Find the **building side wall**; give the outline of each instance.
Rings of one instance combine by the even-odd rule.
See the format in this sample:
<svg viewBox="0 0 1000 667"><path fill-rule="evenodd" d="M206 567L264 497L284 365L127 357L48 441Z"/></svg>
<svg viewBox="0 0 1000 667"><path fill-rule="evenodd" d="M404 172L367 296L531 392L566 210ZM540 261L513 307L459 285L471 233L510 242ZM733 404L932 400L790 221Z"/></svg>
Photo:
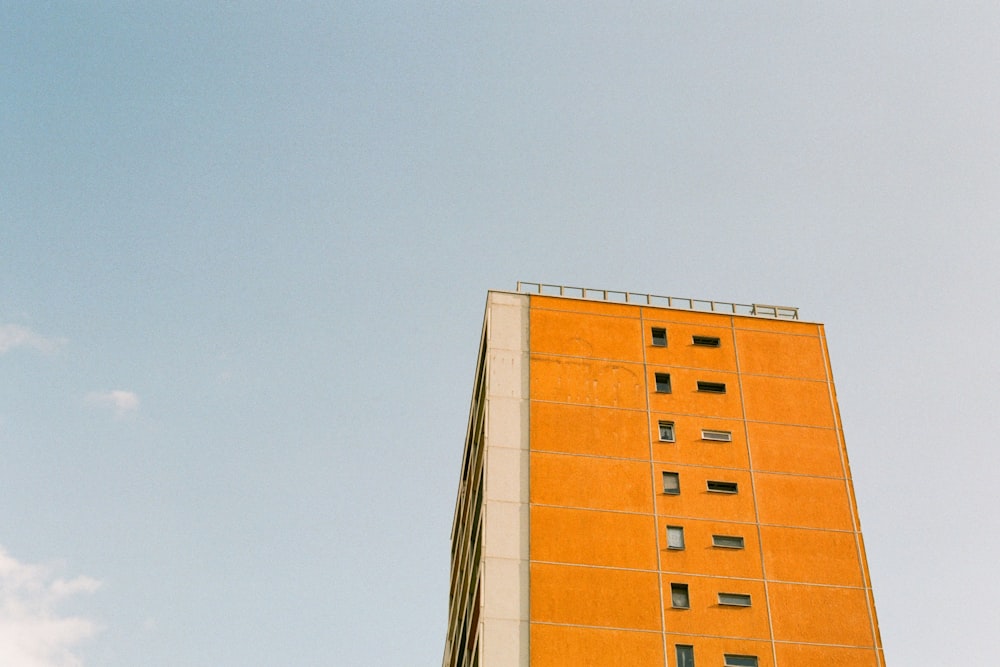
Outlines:
<svg viewBox="0 0 1000 667"><path fill-rule="evenodd" d="M486 317L486 404L483 563L483 588L480 635L480 664L489 667L528 667L529 612L528 453L528 296L492 292L488 295Z"/></svg>
<svg viewBox="0 0 1000 667"><path fill-rule="evenodd" d="M527 503L530 655L532 665L675 665L676 645L693 645L698 665L722 665L724 653L756 655L760 666L837 665L883 666L866 563L822 326L813 324L531 295L527 362L530 381ZM719 605L718 593L750 595L750 607ZM671 585L687 586L688 609L672 606ZM667 527L683 528L684 549L667 548ZM713 547L713 535L743 538L743 548ZM663 473L676 473L681 493L664 494ZM729 443L704 439L702 429L729 432ZM724 384L725 394L698 391L698 381ZM670 374L671 393L656 391L656 374ZM667 346L653 346L651 329L667 329ZM719 347L695 346L692 336L718 337ZM712 492L709 482L736 484L737 493ZM660 440L659 422L673 423L673 441Z"/></svg>

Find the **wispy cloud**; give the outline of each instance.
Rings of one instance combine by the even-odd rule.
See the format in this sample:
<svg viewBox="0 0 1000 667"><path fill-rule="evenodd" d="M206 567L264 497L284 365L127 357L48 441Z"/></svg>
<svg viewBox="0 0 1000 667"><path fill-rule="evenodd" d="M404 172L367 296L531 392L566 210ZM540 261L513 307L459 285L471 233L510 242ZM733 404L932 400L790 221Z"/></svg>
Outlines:
<svg viewBox="0 0 1000 667"><path fill-rule="evenodd" d="M91 392L86 397L86 401L92 405L113 409L117 417L122 417L126 415L137 411L140 403L139 398L134 392L122 390L112 390L100 392Z"/></svg>
<svg viewBox="0 0 1000 667"><path fill-rule="evenodd" d="M0 664L21 667L79 667L83 664L74 650L80 642L95 635L99 629L96 623L89 619L78 616L64 616L59 613L58 606L64 600L75 595L92 593L100 587L100 582L90 577L59 578L50 566L20 563L0 547Z"/></svg>
<svg viewBox="0 0 1000 667"><path fill-rule="evenodd" d="M39 334L24 326L13 324L0 324L0 355L20 346L42 352L50 353L55 351L66 344L67 340L63 338L47 337Z"/></svg>

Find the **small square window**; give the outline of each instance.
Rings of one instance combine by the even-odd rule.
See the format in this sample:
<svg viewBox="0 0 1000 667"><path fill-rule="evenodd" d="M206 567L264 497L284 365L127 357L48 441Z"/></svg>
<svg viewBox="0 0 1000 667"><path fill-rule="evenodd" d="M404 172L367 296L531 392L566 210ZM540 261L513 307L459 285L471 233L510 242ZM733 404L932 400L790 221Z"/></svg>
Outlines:
<svg viewBox="0 0 1000 667"><path fill-rule="evenodd" d="M667 526L667 543L668 549L679 550L685 549L684 532L683 527L677 526Z"/></svg>
<svg viewBox="0 0 1000 667"><path fill-rule="evenodd" d="M736 494L738 491L738 484L734 482L715 481L709 480L707 483L707 488L709 492L732 494Z"/></svg>
<svg viewBox="0 0 1000 667"><path fill-rule="evenodd" d="M743 549L745 545L744 538L741 536L713 535L712 538L713 547L735 549Z"/></svg>
<svg viewBox="0 0 1000 667"><path fill-rule="evenodd" d="M749 607L751 606L751 596L748 594L724 593L718 593L718 599L719 605Z"/></svg>
<svg viewBox="0 0 1000 667"><path fill-rule="evenodd" d="M680 493L679 482L679 474L675 472L662 472L663 493L671 495L677 495Z"/></svg>
<svg viewBox="0 0 1000 667"><path fill-rule="evenodd" d="M694 653L693 646L687 645L676 645L676 659L677 667L694 667Z"/></svg>
<svg viewBox="0 0 1000 667"><path fill-rule="evenodd" d="M675 437L674 422L670 421L658 421L659 435L659 440L663 442L675 442Z"/></svg>
<svg viewBox="0 0 1000 667"><path fill-rule="evenodd" d="M709 393L726 394L726 384L715 382L697 381L697 390L700 392Z"/></svg>
<svg viewBox="0 0 1000 667"><path fill-rule="evenodd" d="M656 392L661 393L671 393L671 383L670 374L666 373L656 373L655 378Z"/></svg>
<svg viewBox="0 0 1000 667"><path fill-rule="evenodd" d="M758 658L755 656L744 655L724 654L724 667L758 667Z"/></svg>
<svg viewBox="0 0 1000 667"><path fill-rule="evenodd" d="M693 338L693 345L697 346L712 347L720 347L720 338L718 337L701 336L695 335Z"/></svg>
<svg viewBox="0 0 1000 667"><path fill-rule="evenodd" d="M688 588L688 584L671 583L671 604L673 608L686 609L690 609L690 604Z"/></svg>
<svg viewBox="0 0 1000 667"><path fill-rule="evenodd" d="M706 440L722 442L732 442L732 433L729 431L704 429L702 431L702 439Z"/></svg>
<svg viewBox="0 0 1000 667"><path fill-rule="evenodd" d="M651 328L652 338L652 345L658 347L667 347L667 334L665 328Z"/></svg>

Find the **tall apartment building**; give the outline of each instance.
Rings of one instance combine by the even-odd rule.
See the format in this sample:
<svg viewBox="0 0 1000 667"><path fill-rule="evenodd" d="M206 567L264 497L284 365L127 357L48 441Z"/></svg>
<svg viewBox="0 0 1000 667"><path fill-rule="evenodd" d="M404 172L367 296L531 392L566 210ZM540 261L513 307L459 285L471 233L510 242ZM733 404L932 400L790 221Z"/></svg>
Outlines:
<svg viewBox="0 0 1000 667"><path fill-rule="evenodd" d="M489 292L453 525L450 605L443 667L744 667L885 666L823 326L798 320L797 309L720 303L519 283L517 292Z"/></svg>

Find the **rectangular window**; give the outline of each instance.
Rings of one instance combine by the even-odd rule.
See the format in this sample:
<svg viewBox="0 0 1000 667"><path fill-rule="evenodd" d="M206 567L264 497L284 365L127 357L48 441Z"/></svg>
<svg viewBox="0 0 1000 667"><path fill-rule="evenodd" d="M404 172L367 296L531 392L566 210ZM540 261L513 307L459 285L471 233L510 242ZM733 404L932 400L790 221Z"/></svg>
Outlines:
<svg viewBox="0 0 1000 667"><path fill-rule="evenodd" d="M675 438L674 423L670 421L658 421L659 433L659 440L665 442L674 442Z"/></svg>
<svg viewBox="0 0 1000 667"><path fill-rule="evenodd" d="M723 394L726 394L726 384L715 382L697 381L697 389L699 392Z"/></svg>
<svg viewBox="0 0 1000 667"><path fill-rule="evenodd" d="M671 384L670 375L666 373L656 373L655 378L656 392L661 393L671 393Z"/></svg>
<svg viewBox="0 0 1000 667"><path fill-rule="evenodd" d="M724 667L758 667L758 658L755 656L744 655L724 654Z"/></svg>
<svg viewBox="0 0 1000 667"><path fill-rule="evenodd" d="M738 484L734 482L715 481L709 480L707 483L707 488L709 492L733 494L738 493Z"/></svg>
<svg viewBox="0 0 1000 667"><path fill-rule="evenodd" d="M724 442L732 442L732 435L730 431L716 430L702 429L702 439L706 440Z"/></svg>
<svg viewBox="0 0 1000 667"><path fill-rule="evenodd" d="M675 472L663 472L662 474L663 490L664 494L677 495L680 493L679 484L679 474Z"/></svg>
<svg viewBox="0 0 1000 667"><path fill-rule="evenodd" d="M693 337L693 345L697 346L712 347L720 347L720 337L701 336L695 335Z"/></svg>
<svg viewBox="0 0 1000 667"><path fill-rule="evenodd" d="M667 347L667 334L665 328L652 328L652 345L659 347Z"/></svg>
<svg viewBox="0 0 1000 667"><path fill-rule="evenodd" d="M677 526L667 526L667 541L668 549L681 550L685 549L684 532L683 527Z"/></svg>
<svg viewBox="0 0 1000 667"><path fill-rule="evenodd" d="M687 609L690 608L690 602L687 584L671 583L671 603L673 608Z"/></svg>
<svg viewBox="0 0 1000 667"><path fill-rule="evenodd" d="M676 645L676 659L677 667L695 667L693 646L687 645Z"/></svg>
<svg viewBox="0 0 1000 667"><path fill-rule="evenodd" d="M741 536L713 535L712 540L714 547L736 549L744 549L744 538Z"/></svg>
<svg viewBox="0 0 1000 667"><path fill-rule="evenodd" d="M736 606L747 607L751 606L751 596L748 594L724 593L719 592L718 597L719 605L732 606Z"/></svg>

